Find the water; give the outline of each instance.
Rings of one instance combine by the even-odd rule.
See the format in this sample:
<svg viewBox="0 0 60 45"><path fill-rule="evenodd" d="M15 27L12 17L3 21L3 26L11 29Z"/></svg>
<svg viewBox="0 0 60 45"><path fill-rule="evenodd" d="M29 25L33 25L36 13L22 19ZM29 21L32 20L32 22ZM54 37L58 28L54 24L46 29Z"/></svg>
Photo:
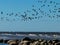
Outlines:
<svg viewBox="0 0 60 45"><path fill-rule="evenodd" d="M6 44L0 43L0 45L9 45L7 44Z"/></svg>
<svg viewBox="0 0 60 45"><path fill-rule="evenodd" d="M32 39L44 39L48 40L59 39L60 41L60 35L56 35L56 37L55 37L52 35L47 35L49 34L45 35L6 35L2 34L4 35L0 34L0 39L5 39L3 40L12 39L23 39L24 37L28 37ZM1 43L0 44L1 45L7 45L9 44Z"/></svg>

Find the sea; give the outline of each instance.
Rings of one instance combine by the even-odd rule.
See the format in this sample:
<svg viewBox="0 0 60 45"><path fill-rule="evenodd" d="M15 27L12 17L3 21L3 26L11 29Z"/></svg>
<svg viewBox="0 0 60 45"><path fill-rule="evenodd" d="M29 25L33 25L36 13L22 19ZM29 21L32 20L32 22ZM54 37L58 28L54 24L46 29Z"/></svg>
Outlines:
<svg viewBox="0 0 60 45"><path fill-rule="evenodd" d="M60 41L60 35L56 35L54 36L55 35L50 35L46 34L48 35L44 35L38 34L40 35L33 35L35 34L31 35L32 34L28 35L14 35L4 34L0 34L0 39L5 39L3 40L12 39L23 39L24 37L28 37L32 39L44 39L48 40L59 39ZM1 45L7 45L9 44L1 43L0 44Z"/></svg>
<svg viewBox="0 0 60 45"><path fill-rule="evenodd" d="M7 45L9 44L1 43L0 44L1 45Z"/></svg>

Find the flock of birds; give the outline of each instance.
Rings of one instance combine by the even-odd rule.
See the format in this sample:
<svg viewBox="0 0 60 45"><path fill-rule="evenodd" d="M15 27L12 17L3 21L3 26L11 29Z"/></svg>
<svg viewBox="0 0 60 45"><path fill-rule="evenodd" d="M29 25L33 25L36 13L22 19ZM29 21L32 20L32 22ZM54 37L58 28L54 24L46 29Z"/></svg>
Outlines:
<svg viewBox="0 0 60 45"><path fill-rule="evenodd" d="M1 16L0 19L0 20L13 21L20 20L20 19L24 21L34 20L37 19L38 20L45 17L46 19L47 17L51 19L60 18L60 3L58 3L52 0L43 0L45 1L41 0L37 0L36 4L37 2L39 4L38 7L35 5L30 6L33 8L29 10L28 8L27 10L22 13L24 14L20 14L20 12L16 13L12 12L13 13L6 13L6 16ZM1 15L4 15L4 12L2 10L0 14ZM45 10L45 8L46 8L46 9Z"/></svg>

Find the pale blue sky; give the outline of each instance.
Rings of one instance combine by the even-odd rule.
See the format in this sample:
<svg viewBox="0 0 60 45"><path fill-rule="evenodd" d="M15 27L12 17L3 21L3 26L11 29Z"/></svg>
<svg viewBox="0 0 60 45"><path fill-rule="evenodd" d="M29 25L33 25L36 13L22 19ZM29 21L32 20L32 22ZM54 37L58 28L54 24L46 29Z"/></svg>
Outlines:
<svg viewBox="0 0 60 45"><path fill-rule="evenodd" d="M60 12L58 13L59 12L53 13L54 12L50 13L49 12L48 10L51 9L52 11L55 7L54 6L55 4L54 3L50 4L49 3L49 1L50 1L52 0L49 0L46 1L48 2L45 3L38 3L38 1L41 1L41 0L0 0L0 12L3 11L3 14L0 14L0 17L1 19L1 17L5 17L4 18L3 20L0 19L0 25L0 31L15 31L13 32L18 31L28 31L29 33L29 31L33 32L31 31L36 32L60 32L60 18L56 18L56 17L51 19L47 16L42 16L44 17L39 19L38 21L38 19L34 20L36 19L29 21L25 21L19 20L22 18L12 16L10 17L7 15L5 14L9 13L9 14L13 12L15 16L15 13L19 13L20 12L19 16L20 15L24 13L23 12L27 10L27 9L31 11L31 13L28 13L30 17L32 12L33 14L34 12L32 10L33 6L32 8L32 5L35 5L35 9L37 9L37 12L39 7L40 9L45 11L46 13L47 14L51 14L49 15L53 16L53 14L58 15L60 15ZM55 6L57 6L56 9L60 8L60 4L60 0L53 0L52 1L52 2L59 3L59 4ZM44 4L47 6L41 8L40 6L43 4ZM7 22L5 18L8 17L10 21L8 23L8 20ZM17 19L15 20L17 21L12 21L13 18ZM41 15L43 15L39 13L38 16ZM50 6L49 8L47 5L51 5ZM42 1L43 2L46 0L43 0ZM58 11L58 10L57 9L57 11Z"/></svg>

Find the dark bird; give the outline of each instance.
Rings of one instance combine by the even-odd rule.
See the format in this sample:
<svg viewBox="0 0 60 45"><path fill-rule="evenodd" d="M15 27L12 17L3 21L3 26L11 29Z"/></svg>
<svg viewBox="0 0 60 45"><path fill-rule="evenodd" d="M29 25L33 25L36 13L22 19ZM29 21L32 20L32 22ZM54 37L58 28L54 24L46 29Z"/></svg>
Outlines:
<svg viewBox="0 0 60 45"><path fill-rule="evenodd" d="M47 17L52 18L50 15Z"/></svg>
<svg viewBox="0 0 60 45"><path fill-rule="evenodd" d="M50 4L54 2L50 1Z"/></svg>
<svg viewBox="0 0 60 45"><path fill-rule="evenodd" d="M11 13L12 16L14 13Z"/></svg>
<svg viewBox="0 0 60 45"><path fill-rule="evenodd" d="M35 12L36 12L36 9L31 9Z"/></svg>
<svg viewBox="0 0 60 45"><path fill-rule="evenodd" d="M3 14L2 10L1 13L2 14Z"/></svg>
<svg viewBox="0 0 60 45"><path fill-rule="evenodd" d="M51 13L51 10L48 11Z"/></svg>
<svg viewBox="0 0 60 45"><path fill-rule="evenodd" d="M5 15L10 15L8 13Z"/></svg>
<svg viewBox="0 0 60 45"><path fill-rule="evenodd" d="M3 18L5 17L1 17L1 20L5 19Z"/></svg>
<svg viewBox="0 0 60 45"><path fill-rule="evenodd" d="M56 4L55 0L53 3Z"/></svg>
<svg viewBox="0 0 60 45"><path fill-rule="evenodd" d="M56 7L54 10L57 11Z"/></svg>
<svg viewBox="0 0 60 45"><path fill-rule="evenodd" d="M41 5L38 5L38 8L37 5L34 5L35 4L31 5L32 9L28 9L27 10L23 12L23 14L20 14L20 12L19 13L14 13L12 12L12 13L6 13L6 15L10 17L11 16L11 17L14 16L14 18L12 19L14 22L15 20L19 20L21 18L22 20L24 20L24 21L33 20L33 19L40 19L43 18L47 16L48 18L55 18L56 16L57 18L60 17L60 15L56 14L57 12L60 13L60 8L57 8L57 5L60 5L60 3L57 3L57 2L51 0L52 1L44 0L43 2L42 0L39 0L37 2L38 4L41 3ZM3 17L0 18L2 20L5 19L6 21L10 21L10 18L7 17L7 18ZM3 11L1 11L1 14L3 14ZM47 10L45 11L45 7ZM47 4L49 2L49 4ZM52 5L52 4L54 4ZM46 7L46 6L48 6ZM50 7L52 7L50 8ZM46 11L48 11L46 12ZM48 13L48 12L50 12ZM36 8L37 8L37 9ZM48 9L47 8L48 8ZM53 14L52 13L53 13ZM52 14L52 15L51 14Z"/></svg>
<svg viewBox="0 0 60 45"><path fill-rule="evenodd" d="M57 18L60 17L60 15L57 15Z"/></svg>
<svg viewBox="0 0 60 45"><path fill-rule="evenodd" d="M45 4L42 5L45 6Z"/></svg>
<svg viewBox="0 0 60 45"><path fill-rule="evenodd" d="M54 7L56 8L58 6L55 5Z"/></svg>
<svg viewBox="0 0 60 45"><path fill-rule="evenodd" d="M55 18L55 16L51 16L54 18Z"/></svg>
<svg viewBox="0 0 60 45"><path fill-rule="evenodd" d="M55 13L57 12L53 10L52 12Z"/></svg>
<svg viewBox="0 0 60 45"><path fill-rule="evenodd" d="M58 12L60 13L60 9Z"/></svg>
<svg viewBox="0 0 60 45"><path fill-rule="evenodd" d="M35 7L33 4L32 7Z"/></svg>
<svg viewBox="0 0 60 45"><path fill-rule="evenodd" d="M27 10L27 12L32 12L29 10Z"/></svg>
<svg viewBox="0 0 60 45"><path fill-rule="evenodd" d="M36 12L36 16L37 15L40 13Z"/></svg>
<svg viewBox="0 0 60 45"><path fill-rule="evenodd" d="M43 16L40 16L41 19Z"/></svg>
<svg viewBox="0 0 60 45"><path fill-rule="evenodd" d="M32 14L32 16L35 16L35 14Z"/></svg>
<svg viewBox="0 0 60 45"><path fill-rule="evenodd" d="M29 20L32 20L32 17L28 17Z"/></svg>
<svg viewBox="0 0 60 45"><path fill-rule="evenodd" d="M39 18L35 16L35 19Z"/></svg>
<svg viewBox="0 0 60 45"><path fill-rule="evenodd" d="M38 3L42 3L42 1L38 1Z"/></svg>
<svg viewBox="0 0 60 45"><path fill-rule="evenodd" d="M16 12L15 17L19 15L17 14Z"/></svg>
<svg viewBox="0 0 60 45"><path fill-rule="evenodd" d="M36 15L40 14L35 10L37 9L32 9L36 14Z"/></svg>
<svg viewBox="0 0 60 45"><path fill-rule="evenodd" d="M56 5L60 5L60 3L56 3Z"/></svg>
<svg viewBox="0 0 60 45"><path fill-rule="evenodd" d="M51 5L46 5L49 7Z"/></svg>
<svg viewBox="0 0 60 45"><path fill-rule="evenodd" d="M40 7L44 7L46 5L44 4Z"/></svg>
<svg viewBox="0 0 60 45"><path fill-rule="evenodd" d="M44 11L42 11L39 7L39 12L43 15L44 15Z"/></svg>
<svg viewBox="0 0 60 45"><path fill-rule="evenodd" d="M27 14L28 13L24 12L24 15L27 16Z"/></svg>
<svg viewBox="0 0 60 45"><path fill-rule="evenodd" d="M15 13L10 13L9 16L11 16Z"/></svg>
<svg viewBox="0 0 60 45"><path fill-rule="evenodd" d="M58 8L58 12L60 13L60 8Z"/></svg>
<svg viewBox="0 0 60 45"><path fill-rule="evenodd" d="M21 15L22 19L22 20L26 21L27 19L27 15Z"/></svg>
<svg viewBox="0 0 60 45"><path fill-rule="evenodd" d="M48 1L46 0L43 2L46 3Z"/></svg>

